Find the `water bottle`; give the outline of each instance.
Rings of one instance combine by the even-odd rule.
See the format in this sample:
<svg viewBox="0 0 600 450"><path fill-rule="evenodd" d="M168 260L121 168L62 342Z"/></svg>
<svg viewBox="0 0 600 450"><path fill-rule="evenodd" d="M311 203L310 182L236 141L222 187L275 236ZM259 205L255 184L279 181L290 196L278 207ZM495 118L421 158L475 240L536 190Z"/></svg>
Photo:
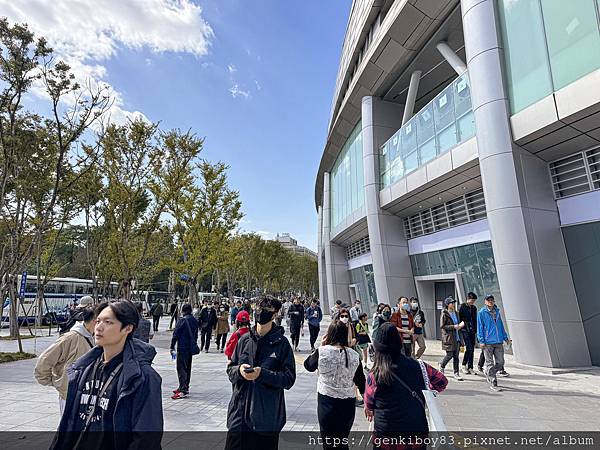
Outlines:
<svg viewBox="0 0 600 450"><path fill-rule="evenodd" d="M173 351L171 353L172 360L176 360L176 353L177 352Z"/></svg>

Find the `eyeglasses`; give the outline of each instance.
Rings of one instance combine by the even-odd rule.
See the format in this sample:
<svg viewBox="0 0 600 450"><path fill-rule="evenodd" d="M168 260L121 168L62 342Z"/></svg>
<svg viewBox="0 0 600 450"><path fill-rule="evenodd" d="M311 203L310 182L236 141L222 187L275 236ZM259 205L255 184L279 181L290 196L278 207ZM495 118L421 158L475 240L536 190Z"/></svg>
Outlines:
<svg viewBox="0 0 600 450"><path fill-rule="evenodd" d="M349 315L340 315L340 318L349 318Z"/></svg>

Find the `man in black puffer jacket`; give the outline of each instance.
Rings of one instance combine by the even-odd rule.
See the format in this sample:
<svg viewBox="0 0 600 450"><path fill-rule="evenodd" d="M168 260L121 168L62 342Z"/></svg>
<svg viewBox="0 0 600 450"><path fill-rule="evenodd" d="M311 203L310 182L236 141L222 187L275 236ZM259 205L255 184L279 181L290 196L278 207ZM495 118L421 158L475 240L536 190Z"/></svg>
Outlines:
<svg viewBox="0 0 600 450"><path fill-rule="evenodd" d="M226 446L226 450L257 449L277 449L279 434L286 422L284 390L292 387L296 380L295 362L290 344L284 336L284 329L274 324L273 319L281 307L280 301L271 297L265 297L260 300L256 313L257 325L239 339L231 360L227 367L227 372L233 387L233 391L228 410L227 424L228 432Z"/></svg>

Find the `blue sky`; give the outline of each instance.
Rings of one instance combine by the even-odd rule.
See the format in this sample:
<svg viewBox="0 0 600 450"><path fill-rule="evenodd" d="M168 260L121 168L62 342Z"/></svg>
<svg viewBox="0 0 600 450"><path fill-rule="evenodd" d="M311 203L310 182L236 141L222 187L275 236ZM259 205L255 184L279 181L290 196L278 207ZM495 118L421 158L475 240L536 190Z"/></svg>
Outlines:
<svg viewBox="0 0 600 450"><path fill-rule="evenodd" d="M212 160L221 160L230 165L230 184L240 192L245 216L240 227L272 238L278 232L289 232L303 245L316 250L316 213L314 205L314 180L325 141L334 86L351 0L143 0L98 0L88 3L71 0L0 0L0 14L19 22L26 21L37 34L46 36L59 55L72 66L79 78L91 78L110 85L117 98L114 118L121 121L135 113L142 114L152 121L161 121L161 128L190 128L206 139L203 157Z"/></svg>

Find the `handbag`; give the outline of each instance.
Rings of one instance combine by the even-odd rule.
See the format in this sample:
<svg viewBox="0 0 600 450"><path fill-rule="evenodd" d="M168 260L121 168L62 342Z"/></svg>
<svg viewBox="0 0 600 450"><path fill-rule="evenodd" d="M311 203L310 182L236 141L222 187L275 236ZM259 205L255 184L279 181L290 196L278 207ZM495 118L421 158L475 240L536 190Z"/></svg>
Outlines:
<svg viewBox="0 0 600 450"><path fill-rule="evenodd" d="M191 354L193 355L197 355L200 353L200 349L198 345L196 340L193 339L194 335L188 321L184 318L181 320L184 320L188 329L190 336L193 341L191 348Z"/></svg>
<svg viewBox="0 0 600 450"><path fill-rule="evenodd" d="M424 362L420 360L417 360L421 368L421 370L425 384L426 389L422 391L427 406L426 413L430 431L440 432L447 431L445 424L438 405L437 393L438 392L430 389L430 382Z"/></svg>

